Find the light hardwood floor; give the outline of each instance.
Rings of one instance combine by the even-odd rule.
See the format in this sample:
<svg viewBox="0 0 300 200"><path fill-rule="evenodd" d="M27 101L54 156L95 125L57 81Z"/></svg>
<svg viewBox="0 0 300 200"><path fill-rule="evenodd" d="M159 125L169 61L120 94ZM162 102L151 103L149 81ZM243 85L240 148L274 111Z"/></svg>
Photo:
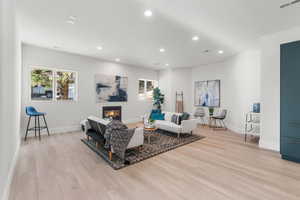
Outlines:
<svg viewBox="0 0 300 200"><path fill-rule="evenodd" d="M206 136L206 138L117 171L113 170L110 166L80 141L83 133L77 133L47 136L43 137L41 142L32 138L22 145L11 190L10 200L110 200L165 199L177 200L181 199L228 200L300 200L300 164L281 160L278 153L259 149L256 144L244 144L242 136L226 131L214 131L208 128L199 127L196 133Z"/></svg>

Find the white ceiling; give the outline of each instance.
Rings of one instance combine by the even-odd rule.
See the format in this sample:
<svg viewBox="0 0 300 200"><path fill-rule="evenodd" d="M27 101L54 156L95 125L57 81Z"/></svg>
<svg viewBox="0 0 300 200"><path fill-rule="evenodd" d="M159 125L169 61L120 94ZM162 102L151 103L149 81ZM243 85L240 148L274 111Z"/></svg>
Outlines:
<svg viewBox="0 0 300 200"><path fill-rule="evenodd" d="M300 3L284 9L278 7L290 0L157 0L91 0L87 1L79 0L24 0L18 2L18 11L22 42L49 48L55 48L64 51L90 56L112 61L116 58L120 58L123 63L152 68L166 68L165 64L169 63L171 67L188 67L202 65L221 61L247 48L256 47L258 37L300 25ZM150 8L153 12L153 18L144 18L143 11ZM74 26L65 22L71 16L76 16L77 20ZM200 39L196 42L191 39L194 35L198 35ZM97 50L96 46L103 46L103 51ZM166 52L160 53L159 48L165 48ZM224 54L217 54L218 50L224 50ZM205 49L211 51L204 54Z"/></svg>

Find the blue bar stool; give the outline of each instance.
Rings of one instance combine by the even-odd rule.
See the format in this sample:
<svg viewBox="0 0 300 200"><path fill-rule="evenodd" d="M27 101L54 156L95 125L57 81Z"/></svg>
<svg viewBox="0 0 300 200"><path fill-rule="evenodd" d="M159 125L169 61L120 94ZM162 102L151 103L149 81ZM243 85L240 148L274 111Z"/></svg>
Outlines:
<svg viewBox="0 0 300 200"><path fill-rule="evenodd" d="M37 130L39 135L39 140L41 140L40 131L44 129L46 129L48 134L48 136L50 136L47 123L45 119L45 117L46 113L42 113L37 111L35 108L30 106L31 107L26 107L26 115L30 116L29 117L28 123L27 126L25 138L24 140L26 141L28 132L30 131L34 131L35 133L35 138L37 135L36 136ZM35 124L34 127L30 128L29 128L32 116L35 120ZM40 126L40 118L38 117L43 117L44 122L45 126ZM37 123L38 121L38 125Z"/></svg>

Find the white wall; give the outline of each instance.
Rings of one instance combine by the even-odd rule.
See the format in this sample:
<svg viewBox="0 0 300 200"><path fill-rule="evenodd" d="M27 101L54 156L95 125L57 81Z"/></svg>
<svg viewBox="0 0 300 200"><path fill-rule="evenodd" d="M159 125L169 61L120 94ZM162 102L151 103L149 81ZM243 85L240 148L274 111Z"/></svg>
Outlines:
<svg viewBox="0 0 300 200"><path fill-rule="evenodd" d="M15 11L15 0L1 0L0 3L0 199L6 200L8 197L10 185L13 175L13 171L17 158L20 140L19 136L20 118L20 76L21 72L20 57L20 44L17 35Z"/></svg>
<svg viewBox="0 0 300 200"><path fill-rule="evenodd" d="M270 35L267 35L261 38L260 44L261 44L262 55L261 60L261 93L262 125L260 145L263 148L279 151L280 147L280 44L300 40L300 27Z"/></svg>
<svg viewBox="0 0 300 200"><path fill-rule="evenodd" d="M158 79L156 71L139 67L128 66L123 64L111 63L88 57L71 54L27 45L23 45L22 51L23 53L22 92L22 133L24 134L24 130L26 125L27 119L25 115L25 107L30 105L35 107L39 110L47 113L47 120L51 132L66 132L79 129L79 122L90 115L94 115L102 117L102 106L107 105L122 105L122 118L124 122L135 122L141 120L140 117L150 110L152 108L152 104L151 100L140 100L138 97L138 78L156 80ZM43 66L53 68L72 70L78 72L78 101L74 102L34 102L30 101L30 72L31 66ZM124 103L114 103L96 104L95 89L95 81L94 77L96 73L106 74L127 76L129 81L128 86L128 102Z"/></svg>
<svg viewBox="0 0 300 200"><path fill-rule="evenodd" d="M182 69L168 69L159 71L159 86L161 89L163 94L165 94L165 103L163 109L173 112L175 111L175 100L176 92L182 92L183 90L184 100L184 111L188 112L192 112L191 95L192 88L190 87L191 85L191 69L189 68L186 68Z"/></svg>
<svg viewBox="0 0 300 200"><path fill-rule="evenodd" d="M236 132L240 133L244 133L245 114L251 110L252 104L256 102L260 102L260 51L247 51L239 54L225 61L225 62L213 64L192 69L193 81L192 86L194 89L194 82L204 80L221 80L221 107L228 110L227 120L226 120L228 127ZM192 93L192 97L194 100L194 93Z"/></svg>
<svg viewBox="0 0 300 200"><path fill-rule="evenodd" d="M171 95L170 99L174 100L176 90L183 90L185 95L185 111L190 112L194 110L194 82L204 80L214 80L218 79L221 80L221 107L227 109L228 109L228 116L226 121L229 128L239 133L243 133L244 128L245 114L250 111L252 104L256 102L260 102L260 52L253 50L244 52L227 60L224 62L191 68L180 69L166 70L160 71L159 76L160 83L171 82L168 88L164 88L164 91L171 91ZM169 109L174 110L174 103L169 103L172 105Z"/></svg>

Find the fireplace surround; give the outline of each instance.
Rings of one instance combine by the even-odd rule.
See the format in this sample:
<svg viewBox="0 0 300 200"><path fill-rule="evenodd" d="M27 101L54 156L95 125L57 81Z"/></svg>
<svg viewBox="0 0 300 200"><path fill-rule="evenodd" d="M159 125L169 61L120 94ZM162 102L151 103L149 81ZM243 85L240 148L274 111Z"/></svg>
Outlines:
<svg viewBox="0 0 300 200"><path fill-rule="evenodd" d="M112 118L113 120L117 120L122 121L122 107L120 106L104 106L102 109L102 117L103 119L108 118Z"/></svg>

